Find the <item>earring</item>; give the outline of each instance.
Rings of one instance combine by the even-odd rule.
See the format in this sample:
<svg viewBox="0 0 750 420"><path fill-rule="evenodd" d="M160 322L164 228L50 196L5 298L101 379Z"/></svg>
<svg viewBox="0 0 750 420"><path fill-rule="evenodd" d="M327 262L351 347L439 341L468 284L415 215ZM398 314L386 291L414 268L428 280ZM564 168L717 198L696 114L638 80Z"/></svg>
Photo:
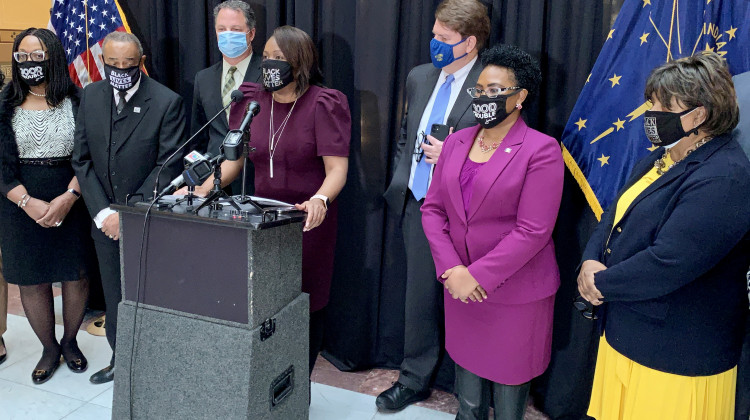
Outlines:
<svg viewBox="0 0 750 420"><path fill-rule="evenodd" d="M519 103L518 105L517 103L515 107L519 110L523 109L522 108L522 105Z"/></svg>

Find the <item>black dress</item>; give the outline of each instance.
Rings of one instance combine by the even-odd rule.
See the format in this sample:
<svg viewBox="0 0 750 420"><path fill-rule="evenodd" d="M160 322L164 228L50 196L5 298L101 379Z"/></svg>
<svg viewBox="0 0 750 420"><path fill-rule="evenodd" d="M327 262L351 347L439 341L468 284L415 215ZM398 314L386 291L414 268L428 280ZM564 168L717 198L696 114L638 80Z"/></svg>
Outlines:
<svg viewBox="0 0 750 420"><path fill-rule="evenodd" d="M3 197L0 201L0 247L3 258L3 273L8 283L20 285L29 285L78 280L86 276L86 242L90 228L90 219L82 200L77 200L59 227L45 228L39 225L14 203ZM12 118L12 126L19 155L19 177L10 184L2 182L3 194L19 184L24 185L30 196L48 202L66 191L69 183L74 175L70 161L73 145L75 122L72 101L67 99L55 109L38 111L15 108Z"/></svg>

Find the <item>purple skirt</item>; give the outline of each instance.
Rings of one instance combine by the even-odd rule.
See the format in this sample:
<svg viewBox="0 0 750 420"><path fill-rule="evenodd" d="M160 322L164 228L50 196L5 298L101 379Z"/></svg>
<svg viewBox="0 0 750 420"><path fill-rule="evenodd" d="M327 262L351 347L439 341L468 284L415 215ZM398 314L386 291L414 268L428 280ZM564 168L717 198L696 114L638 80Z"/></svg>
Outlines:
<svg viewBox="0 0 750 420"><path fill-rule="evenodd" d="M550 360L554 303L555 295L540 300L518 305L504 304L493 301L491 296L482 303L472 302L466 303L453 299L446 290L444 294L445 308L446 349L454 361L463 368L483 378L505 385L520 385L545 372ZM502 294L502 288L494 293Z"/></svg>

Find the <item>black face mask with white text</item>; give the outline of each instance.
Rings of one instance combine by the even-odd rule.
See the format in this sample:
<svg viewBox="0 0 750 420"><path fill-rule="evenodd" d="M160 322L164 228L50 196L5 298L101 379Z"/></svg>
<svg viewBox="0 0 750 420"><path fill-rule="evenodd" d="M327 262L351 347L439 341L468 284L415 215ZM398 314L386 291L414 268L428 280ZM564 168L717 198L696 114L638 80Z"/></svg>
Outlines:
<svg viewBox="0 0 750 420"><path fill-rule="evenodd" d="M18 64L18 67L21 79L29 86L37 86L41 84L45 81L48 67L48 62L46 61L39 62L29 61Z"/></svg>
<svg viewBox="0 0 750 420"><path fill-rule="evenodd" d="M122 69L112 66L104 64L105 71L107 79L112 87L116 90L121 91L126 91L132 88L137 83L140 78L140 66L134 66Z"/></svg>
<svg viewBox="0 0 750 420"><path fill-rule="evenodd" d="M688 132L683 129L681 117L697 109L697 107L680 112L656 111L646 111L644 117L644 128L647 136L652 143L657 146L668 146L691 134L697 133L703 122Z"/></svg>
<svg viewBox="0 0 750 420"><path fill-rule="evenodd" d="M287 62L282 60L267 59L262 62L261 66L263 74L263 83L265 90L273 92L282 89L294 81L294 77L291 65Z"/></svg>
<svg viewBox="0 0 750 420"><path fill-rule="evenodd" d="M494 98L490 98L484 95L483 95L478 98L473 98L472 103L473 112L476 120L483 128L488 129L495 127L507 118L511 113L506 112L506 106L507 98L513 95L500 95Z"/></svg>

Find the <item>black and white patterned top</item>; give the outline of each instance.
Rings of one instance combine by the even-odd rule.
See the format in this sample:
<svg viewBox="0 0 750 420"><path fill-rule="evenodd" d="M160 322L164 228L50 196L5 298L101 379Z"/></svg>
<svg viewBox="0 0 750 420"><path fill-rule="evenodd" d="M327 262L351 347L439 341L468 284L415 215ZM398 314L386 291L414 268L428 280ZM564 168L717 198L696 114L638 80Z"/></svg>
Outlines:
<svg viewBox="0 0 750 420"><path fill-rule="evenodd" d="M75 123L71 100L67 98L57 107L46 110L28 110L16 107L12 121L13 128L16 138L20 159L53 158L66 157L72 154L74 139Z"/></svg>

